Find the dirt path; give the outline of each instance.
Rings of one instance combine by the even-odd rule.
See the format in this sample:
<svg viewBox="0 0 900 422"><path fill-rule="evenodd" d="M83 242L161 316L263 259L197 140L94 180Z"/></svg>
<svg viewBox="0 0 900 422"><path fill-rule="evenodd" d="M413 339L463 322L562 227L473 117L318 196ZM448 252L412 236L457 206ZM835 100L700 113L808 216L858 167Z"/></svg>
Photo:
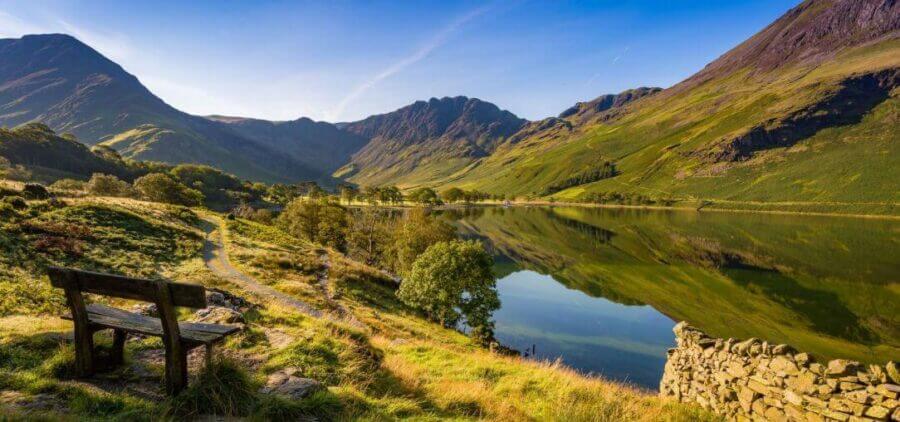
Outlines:
<svg viewBox="0 0 900 422"><path fill-rule="evenodd" d="M203 251L204 260L207 266L215 275L229 280L241 286L248 291L259 296L271 298L280 304L316 318L323 318L323 313L310 305L291 296L259 282L253 278L243 273L231 265L223 242L221 229L215 221L203 220L202 227L206 234Z"/></svg>
<svg viewBox="0 0 900 422"><path fill-rule="evenodd" d="M337 314L340 319L349 324L358 327L363 327L366 325L360 321L337 300L336 294L330 283L329 276L331 265L330 259L328 253L322 253L319 257L323 270L316 274L316 276L321 293L330 306Z"/></svg>

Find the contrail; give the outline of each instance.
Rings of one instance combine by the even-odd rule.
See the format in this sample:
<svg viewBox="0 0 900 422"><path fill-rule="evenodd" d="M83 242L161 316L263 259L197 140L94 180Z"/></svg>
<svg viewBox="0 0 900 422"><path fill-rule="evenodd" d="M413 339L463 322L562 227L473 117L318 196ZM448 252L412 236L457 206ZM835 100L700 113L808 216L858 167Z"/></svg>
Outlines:
<svg viewBox="0 0 900 422"><path fill-rule="evenodd" d="M412 54L402 59L360 84L337 104L334 110L330 113L332 118L340 116L348 105L357 99L374 86L383 80L388 78L400 72L406 68L420 61L429 55L434 50L446 43L447 39L462 26L484 13L491 7L485 6L473 10L455 20L435 34L429 41Z"/></svg>

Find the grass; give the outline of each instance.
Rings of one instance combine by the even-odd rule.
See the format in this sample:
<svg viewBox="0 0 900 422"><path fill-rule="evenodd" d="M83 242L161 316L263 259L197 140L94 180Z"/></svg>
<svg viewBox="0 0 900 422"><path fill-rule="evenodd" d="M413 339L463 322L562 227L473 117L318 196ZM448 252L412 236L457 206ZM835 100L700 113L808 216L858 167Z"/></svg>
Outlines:
<svg viewBox="0 0 900 422"><path fill-rule="evenodd" d="M92 242L84 242L79 256L36 250L32 241L35 233L4 227L0 288L6 289L5 314L0 319L0 389L21 395L24 402L49 397L52 407L28 411L20 407L4 410L11 417L144 420L178 420L211 413L261 420L317 418L321 420L606 420L693 420L711 417L690 406L668 402L639 389L581 375L560 366L491 354L459 333L428 322L394 299L392 281L379 271L291 237L273 227L240 220L229 221L209 211L191 211L138 201L88 198L71 201L65 208L50 208L36 201L12 223L20 226L39 223L49 233L53 224L89 227ZM127 274L162 275L226 289L263 306L246 315L249 329L225 342L220 352L221 359L213 367L194 369L189 389L173 400L160 400L162 366L140 357L163 346L156 338L126 343L126 366L87 380L71 380L72 347L60 343L60 335L71 329L70 323L50 316L64 311L59 292L48 288L38 269L50 263L83 266ZM201 254L202 224L198 218L226 222L223 236L235 266L280 289L324 308L322 294L311 285L295 291L285 285L289 281L305 283L311 272L321 271L319 255L326 252L331 262L330 279L339 302L364 324L355 326L307 317L241 290L239 285L216 277L204 266ZM298 402L257 392L267 375L291 366L325 384L327 390ZM152 374L151 381L135 376L140 365ZM106 335L97 335L100 345L110 342ZM126 388L134 382L145 386L137 389ZM74 237L89 234L69 229ZM128 307L128 302L113 302L115 306ZM156 394L139 393L143 388Z"/></svg>

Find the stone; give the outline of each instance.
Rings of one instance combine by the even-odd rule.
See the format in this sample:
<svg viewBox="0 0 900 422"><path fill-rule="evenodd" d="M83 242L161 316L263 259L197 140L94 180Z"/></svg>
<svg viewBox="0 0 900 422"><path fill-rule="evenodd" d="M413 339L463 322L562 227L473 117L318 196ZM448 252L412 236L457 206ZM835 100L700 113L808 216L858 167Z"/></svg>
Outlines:
<svg viewBox="0 0 900 422"><path fill-rule="evenodd" d="M875 389L877 393L885 397L892 399L896 399L900 394L900 386L893 384L879 384Z"/></svg>
<svg viewBox="0 0 900 422"><path fill-rule="evenodd" d="M814 373L818 374L819 375L824 375L825 369L825 368L822 364L818 363L811 363L809 366L810 370Z"/></svg>
<svg viewBox="0 0 900 422"><path fill-rule="evenodd" d="M865 416L877 419L884 419L891 413L887 408L880 406L872 406L865 412Z"/></svg>
<svg viewBox="0 0 900 422"><path fill-rule="evenodd" d="M873 380L878 383L887 383L887 375L882 367L878 365L869 365L868 370Z"/></svg>
<svg viewBox="0 0 900 422"><path fill-rule="evenodd" d="M761 399L757 399L752 403L751 408L753 413L760 415L764 415L764 414L767 409L767 407Z"/></svg>
<svg viewBox="0 0 900 422"><path fill-rule="evenodd" d="M802 406L803 402L803 398L798 394L793 391L789 390L784 390L784 400L788 403L798 406Z"/></svg>
<svg viewBox="0 0 900 422"><path fill-rule="evenodd" d="M304 378L293 375L289 375L283 371L279 371L270 375L267 379L266 384L260 390L261 393L268 394L277 394L295 400L300 400L325 389L324 385L315 380L308 378ZM296 368L293 368L292 374L297 374Z"/></svg>
<svg viewBox="0 0 900 422"><path fill-rule="evenodd" d="M833 376L837 377L855 374L860 365L858 362L844 359L836 359L829 362L828 365L826 375Z"/></svg>
<svg viewBox="0 0 900 422"><path fill-rule="evenodd" d="M789 375L794 375L799 373L799 369L795 363L791 360L784 356L777 356L771 361L770 368L774 371L779 372L783 372Z"/></svg>
<svg viewBox="0 0 900 422"><path fill-rule="evenodd" d="M751 338L749 339L735 344L731 349L732 352L741 355L745 355L749 353L749 348L755 344L759 343L759 339L755 338Z"/></svg>
<svg viewBox="0 0 900 422"><path fill-rule="evenodd" d="M753 401L758 397L758 394L754 391L746 387L742 387L738 393L738 400L741 407L746 413L750 412Z"/></svg>
<svg viewBox="0 0 900 422"><path fill-rule="evenodd" d="M772 347L771 352L774 355L783 355L793 351L793 348L786 344L779 344Z"/></svg>
<svg viewBox="0 0 900 422"><path fill-rule="evenodd" d="M801 366L807 366L811 361L809 354L804 352L805 353L798 353L794 355L794 359L797 364Z"/></svg>
<svg viewBox="0 0 900 422"><path fill-rule="evenodd" d="M193 322L212 324L221 324L242 325L246 323L244 316L241 313L229 308L218 306L210 306L196 312L191 320Z"/></svg>
<svg viewBox="0 0 900 422"><path fill-rule="evenodd" d="M769 387L766 386L760 382L752 378L748 383L748 388L762 395L767 395L770 391Z"/></svg>
<svg viewBox="0 0 900 422"><path fill-rule="evenodd" d="M865 386L861 384L850 382L841 382L839 385L840 390L846 392L853 391L865 388Z"/></svg>
<svg viewBox="0 0 900 422"><path fill-rule="evenodd" d="M778 422L787 420L784 412L779 409L774 407L770 407L764 412L764 416L767 421L773 421Z"/></svg>
<svg viewBox="0 0 900 422"><path fill-rule="evenodd" d="M152 303L143 303L134 305L131 309L131 312L141 315L153 317L158 318L159 316L158 310L156 304Z"/></svg>
<svg viewBox="0 0 900 422"><path fill-rule="evenodd" d="M898 364L890 360L885 366L886 375L892 383L896 384L900 384L900 367L898 367Z"/></svg>
<svg viewBox="0 0 900 422"><path fill-rule="evenodd" d="M897 407L892 414L891 419L893 421L900 421L900 407Z"/></svg>

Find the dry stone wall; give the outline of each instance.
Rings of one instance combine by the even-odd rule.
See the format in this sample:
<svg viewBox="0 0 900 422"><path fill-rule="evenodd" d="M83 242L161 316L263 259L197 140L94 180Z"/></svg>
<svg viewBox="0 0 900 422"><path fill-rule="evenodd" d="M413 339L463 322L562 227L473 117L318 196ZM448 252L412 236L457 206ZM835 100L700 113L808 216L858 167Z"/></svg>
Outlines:
<svg viewBox="0 0 900 422"><path fill-rule="evenodd" d="M692 402L733 420L775 421L900 421L900 370L895 362L889 362L885 365L863 365L857 362L839 359L824 363L817 363L806 353L799 352L784 344L774 345L754 338L746 340L712 338L701 331L683 322L675 326L677 348L669 349L668 358L660 387L660 395L684 402Z"/></svg>

